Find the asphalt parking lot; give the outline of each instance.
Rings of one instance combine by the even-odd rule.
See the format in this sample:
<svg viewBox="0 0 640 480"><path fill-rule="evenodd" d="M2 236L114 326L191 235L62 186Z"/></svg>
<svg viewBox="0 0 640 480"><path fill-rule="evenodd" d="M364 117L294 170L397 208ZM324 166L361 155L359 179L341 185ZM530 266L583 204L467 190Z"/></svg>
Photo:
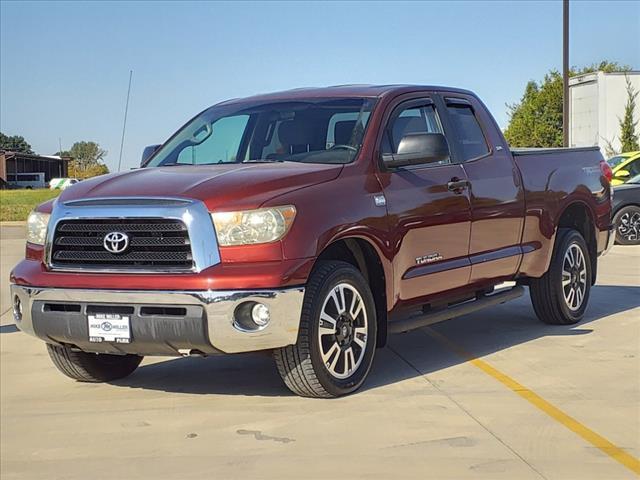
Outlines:
<svg viewBox="0 0 640 480"><path fill-rule="evenodd" d="M314 400L295 397L282 385L270 356L259 354L206 358L148 358L130 378L105 385L77 384L55 371L42 342L16 331L9 308L8 277L10 268L23 256L24 227L13 226L1 228L0 412L1 416L0 475L3 480L19 479L314 478L555 479L637 479L640 453L640 247L617 247L600 262L600 274L585 321L571 327L551 327L537 321L527 296L504 305L392 338L388 347L379 352L365 389L349 397L335 400Z"/></svg>

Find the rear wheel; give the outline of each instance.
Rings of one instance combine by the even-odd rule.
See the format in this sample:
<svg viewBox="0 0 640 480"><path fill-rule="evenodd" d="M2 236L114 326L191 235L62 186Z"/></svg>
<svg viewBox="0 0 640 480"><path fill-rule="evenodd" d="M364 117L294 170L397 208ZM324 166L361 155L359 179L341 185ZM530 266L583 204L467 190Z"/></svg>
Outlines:
<svg viewBox="0 0 640 480"><path fill-rule="evenodd" d="M577 230L560 228L556 238L555 246L549 270L540 279L531 279L530 286L530 293L534 309L539 319L544 322L550 324L564 325L577 323L582 319L588 303L591 285L591 264L588 250L585 240Z"/></svg>
<svg viewBox="0 0 640 480"><path fill-rule="evenodd" d="M362 385L371 367L375 350L377 327L374 300L368 285L358 270L346 262L328 261L319 264L314 270L307 285L302 312L297 344L276 350L274 356L279 373L289 389L299 395L309 397L336 397L353 392Z"/></svg>
<svg viewBox="0 0 640 480"><path fill-rule="evenodd" d="M621 209L615 214L613 222L616 229L616 243L623 245L636 245L640 244L640 207L635 205L630 205Z"/></svg>
<svg viewBox="0 0 640 480"><path fill-rule="evenodd" d="M106 382L123 378L131 374L139 365L143 357L136 355L118 355L89 353L80 351L73 351L70 347L47 344L48 352L54 364L60 372L69 377L78 381L95 383Z"/></svg>

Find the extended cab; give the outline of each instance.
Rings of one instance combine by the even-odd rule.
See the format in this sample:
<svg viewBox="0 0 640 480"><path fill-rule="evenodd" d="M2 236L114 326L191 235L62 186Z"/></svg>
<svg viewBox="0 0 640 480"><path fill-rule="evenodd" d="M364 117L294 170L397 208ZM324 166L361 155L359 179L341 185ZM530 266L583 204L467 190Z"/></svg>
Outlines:
<svg viewBox="0 0 640 480"><path fill-rule="evenodd" d="M224 102L199 113L163 145L146 148L140 169L88 179L64 190L57 200L43 203L29 216L26 258L11 272L13 311L18 328L45 341L54 364L67 376L84 382L110 381L132 373L145 355L205 355L272 350L280 375L291 391L303 396L328 397L343 395L360 387L368 374L376 349L385 345L387 335L431 324L521 296L528 286L537 317L549 324L573 324L583 317L596 276L597 260L612 243L610 169L596 148L511 151L490 113L472 92L452 88L409 86L345 86L316 89L303 89Z"/></svg>

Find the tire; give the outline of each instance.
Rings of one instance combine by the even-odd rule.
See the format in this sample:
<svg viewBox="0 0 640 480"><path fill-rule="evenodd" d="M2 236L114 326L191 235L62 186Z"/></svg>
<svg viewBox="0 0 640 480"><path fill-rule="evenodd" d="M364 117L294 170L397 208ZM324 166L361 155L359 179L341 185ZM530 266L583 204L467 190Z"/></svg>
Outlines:
<svg viewBox="0 0 640 480"><path fill-rule="evenodd" d="M310 277L306 288L297 343L274 351L274 357L278 371L287 387L295 394L306 397L323 398L339 397L354 392L363 384L370 370L376 348L377 323L374 299L367 283L359 271L348 263L339 261L323 261L315 267Z"/></svg>
<svg viewBox="0 0 640 480"><path fill-rule="evenodd" d="M71 350L70 347L47 344L47 349L51 359L58 370L67 376L77 381L95 383L106 382L123 378L131 374L139 365L143 357L136 355L123 355L97 354Z"/></svg>
<svg viewBox="0 0 640 480"><path fill-rule="evenodd" d="M623 245L640 245L640 206L634 205L630 205L622 208L616 213L613 220L616 230L616 243Z"/></svg>
<svg viewBox="0 0 640 480"><path fill-rule="evenodd" d="M586 242L580 233L573 229L559 228L549 269L540 279L530 279L530 294L534 310L538 318L544 323L558 325L568 325L578 323L583 317L589 301L592 274L590 257ZM574 263L572 267L570 258L575 258ZM562 282L569 282L565 286Z"/></svg>

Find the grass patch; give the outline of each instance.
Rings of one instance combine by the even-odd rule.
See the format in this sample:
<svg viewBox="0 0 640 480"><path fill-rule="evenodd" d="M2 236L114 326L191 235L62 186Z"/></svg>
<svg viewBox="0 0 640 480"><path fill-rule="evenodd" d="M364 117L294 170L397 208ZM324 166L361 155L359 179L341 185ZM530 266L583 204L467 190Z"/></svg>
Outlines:
<svg viewBox="0 0 640 480"><path fill-rule="evenodd" d="M60 194L61 190L38 189L29 190L25 189L18 189L14 190L0 190L0 221L26 221L28 215L33 208L39 204L48 200L56 197Z"/></svg>

